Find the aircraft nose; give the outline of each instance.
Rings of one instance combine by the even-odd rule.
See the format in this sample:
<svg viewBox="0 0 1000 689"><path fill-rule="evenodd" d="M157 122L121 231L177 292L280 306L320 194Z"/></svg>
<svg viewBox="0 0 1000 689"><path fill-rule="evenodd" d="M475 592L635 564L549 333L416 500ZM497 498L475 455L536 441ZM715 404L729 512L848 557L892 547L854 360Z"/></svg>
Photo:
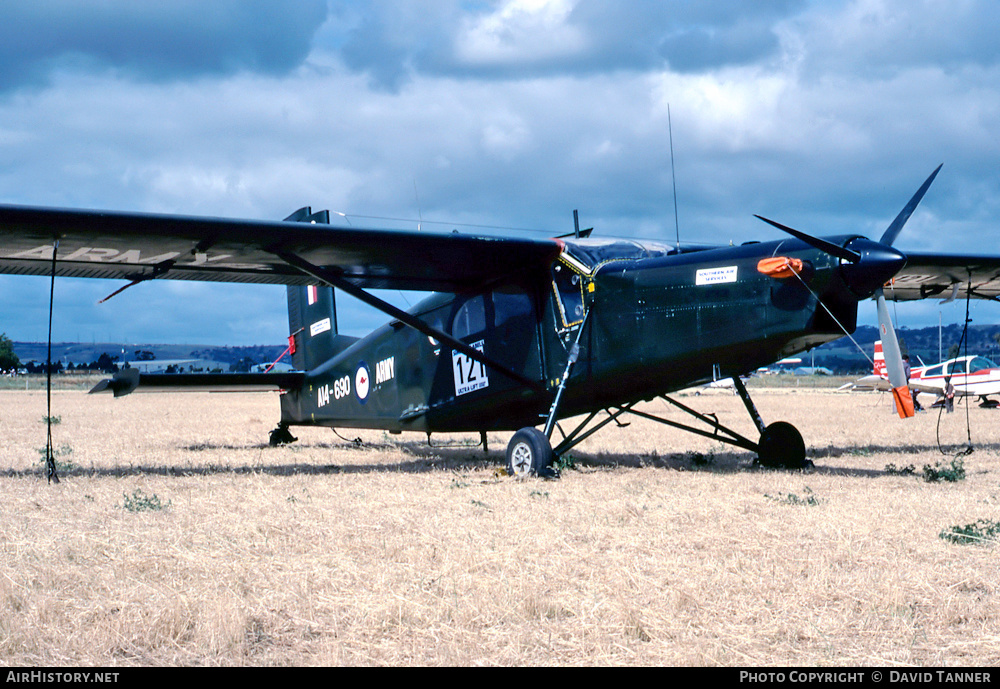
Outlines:
<svg viewBox="0 0 1000 689"><path fill-rule="evenodd" d="M857 238L848 243L846 247L860 254L860 259L856 262L842 262L840 268L841 274L849 289L860 299L867 298L899 272L905 265L907 260L905 254L888 245L863 238Z"/></svg>

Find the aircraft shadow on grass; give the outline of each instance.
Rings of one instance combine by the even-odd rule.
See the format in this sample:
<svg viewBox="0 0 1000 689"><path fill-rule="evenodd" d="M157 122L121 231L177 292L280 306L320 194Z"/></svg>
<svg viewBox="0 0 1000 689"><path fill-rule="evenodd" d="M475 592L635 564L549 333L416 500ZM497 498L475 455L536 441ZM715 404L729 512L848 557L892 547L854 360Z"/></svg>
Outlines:
<svg viewBox="0 0 1000 689"><path fill-rule="evenodd" d="M179 447L186 452L235 451L257 450L261 453L259 463L247 464L204 463L179 466L137 462L108 467L91 467L71 466L60 468L62 476L96 477L155 476L185 477L232 474L243 475L258 474L274 476L398 473L419 474L444 471L461 472L493 467L499 478L507 465L502 452L485 453L477 446L464 444L435 446L416 441L364 443L349 440L342 443L309 443L286 449L275 450L266 444L246 444L201 443ZM568 458L563 473L650 468L697 473L732 474L766 471L865 478L876 478L899 474L888 468L812 466L804 469L778 469L761 466L750 453L721 450L704 453L692 451L659 455L655 452L625 453L602 452L596 453L577 452ZM921 465L952 456L966 448L959 446L938 447L929 445L838 447L829 445L810 452L815 458L862 457L878 454L912 455L915 464ZM342 463L316 463L305 461L267 462L269 453L298 454L307 449L323 451L337 450L356 453L357 461ZM377 452L396 452L413 458L401 461L365 461L365 456ZM8 478L44 476L44 469L33 468L22 470L6 470L2 475ZM1000 452L1000 443L976 445L977 451Z"/></svg>

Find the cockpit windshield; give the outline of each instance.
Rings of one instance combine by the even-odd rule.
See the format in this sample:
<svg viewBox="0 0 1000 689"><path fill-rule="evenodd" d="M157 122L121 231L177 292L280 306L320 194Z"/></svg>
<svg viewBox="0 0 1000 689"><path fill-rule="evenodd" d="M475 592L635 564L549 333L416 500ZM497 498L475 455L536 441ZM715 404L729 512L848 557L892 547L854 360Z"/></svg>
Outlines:
<svg viewBox="0 0 1000 689"><path fill-rule="evenodd" d="M969 367L969 372L974 373L979 371L983 371L988 369L997 368L997 364L987 358L980 356L976 356L971 361Z"/></svg>
<svg viewBox="0 0 1000 689"><path fill-rule="evenodd" d="M570 257L590 271L607 262L621 260L637 260L665 256L674 251L674 247L656 242L644 242L640 243L632 240L605 238L595 239L580 239L564 240L566 252Z"/></svg>

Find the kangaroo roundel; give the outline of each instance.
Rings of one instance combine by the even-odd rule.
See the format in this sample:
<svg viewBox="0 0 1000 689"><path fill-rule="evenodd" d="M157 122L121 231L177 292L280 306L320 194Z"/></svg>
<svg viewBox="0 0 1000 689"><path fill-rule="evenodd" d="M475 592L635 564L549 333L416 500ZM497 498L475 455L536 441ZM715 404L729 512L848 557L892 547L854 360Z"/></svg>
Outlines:
<svg viewBox="0 0 1000 689"><path fill-rule="evenodd" d="M362 361L358 366L355 376L355 390L359 400L363 403L366 401L369 394L371 381L369 371L367 365Z"/></svg>

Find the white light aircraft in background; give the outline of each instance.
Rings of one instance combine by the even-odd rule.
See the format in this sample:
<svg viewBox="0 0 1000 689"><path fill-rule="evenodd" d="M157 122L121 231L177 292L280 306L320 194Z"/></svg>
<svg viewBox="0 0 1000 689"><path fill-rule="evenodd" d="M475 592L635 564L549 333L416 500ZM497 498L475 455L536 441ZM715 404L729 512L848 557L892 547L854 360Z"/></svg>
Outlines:
<svg viewBox="0 0 1000 689"><path fill-rule="evenodd" d="M909 386L914 396L920 393L934 394L938 400L944 398L946 385L949 380L954 388L956 396L979 396L981 406L996 407L999 403L995 400L988 400L989 395L1000 395L1000 366L988 358L977 355L969 355L954 358L932 365L923 365L911 368L909 382ZM888 379L881 341L876 341L875 346L873 374L860 379L849 385L852 389L874 389L887 391L892 389Z"/></svg>

